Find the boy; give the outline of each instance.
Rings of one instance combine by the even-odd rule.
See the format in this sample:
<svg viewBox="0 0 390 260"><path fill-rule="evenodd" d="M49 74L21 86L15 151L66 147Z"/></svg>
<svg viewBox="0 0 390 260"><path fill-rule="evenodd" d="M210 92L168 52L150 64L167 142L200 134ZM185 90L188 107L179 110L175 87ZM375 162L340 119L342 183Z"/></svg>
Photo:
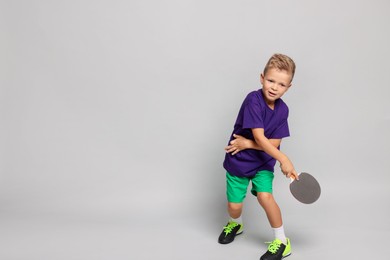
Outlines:
<svg viewBox="0 0 390 260"><path fill-rule="evenodd" d="M291 247L289 239L285 235L280 210L272 195L272 186L274 167L277 160L280 164L281 170L286 177L298 179L298 175L288 157L279 150L281 139L289 136L288 120L288 108L281 98L290 87L295 71L295 62L286 55L274 54L268 61L260 78L262 89L249 93L240 109L229 144L225 149L226 154L223 166L227 170L226 177L229 220L218 239L219 243L224 244L232 242L236 235L243 233L243 225L241 217L243 203L250 180L252 184L251 193L257 197L258 201L265 211L270 224L274 231L275 239L269 246L267 252L261 256L260 260L279 260L291 254Z"/></svg>

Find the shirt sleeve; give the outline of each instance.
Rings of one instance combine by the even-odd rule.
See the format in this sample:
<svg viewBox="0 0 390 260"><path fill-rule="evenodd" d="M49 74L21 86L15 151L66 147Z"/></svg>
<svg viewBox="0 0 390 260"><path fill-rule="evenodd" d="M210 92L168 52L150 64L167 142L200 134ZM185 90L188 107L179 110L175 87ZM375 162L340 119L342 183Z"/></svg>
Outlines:
<svg viewBox="0 0 390 260"><path fill-rule="evenodd" d="M275 139L281 139L287 137L291 136L290 135L289 129L288 122L287 118L283 120L279 126L272 134L270 138Z"/></svg>

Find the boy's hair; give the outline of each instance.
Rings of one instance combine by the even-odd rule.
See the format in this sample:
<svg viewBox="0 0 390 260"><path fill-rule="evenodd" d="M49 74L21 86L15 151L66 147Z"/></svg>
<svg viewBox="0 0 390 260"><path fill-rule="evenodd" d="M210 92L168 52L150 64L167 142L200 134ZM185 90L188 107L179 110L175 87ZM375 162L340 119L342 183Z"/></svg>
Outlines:
<svg viewBox="0 0 390 260"><path fill-rule="evenodd" d="M264 69L263 75L264 74L265 75L269 69L274 68L278 69L279 70L284 70L291 73L291 75L292 73L291 82L293 78L295 73L295 69L296 67L294 61L289 57L285 55L281 54L274 54L268 61Z"/></svg>

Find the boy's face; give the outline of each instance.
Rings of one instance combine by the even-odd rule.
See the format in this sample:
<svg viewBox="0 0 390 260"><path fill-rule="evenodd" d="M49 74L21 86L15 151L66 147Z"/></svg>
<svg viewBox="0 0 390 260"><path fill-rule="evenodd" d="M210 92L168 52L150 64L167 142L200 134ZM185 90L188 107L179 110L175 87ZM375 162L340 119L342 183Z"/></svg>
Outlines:
<svg viewBox="0 0 390 260"><path fill-rule="evenodd" d="M273 107L275 100L281 98L291 85L292 75L290 72L283 70L279 70L274 68L270 68L265 75L261 74L260 80L263 87L262 92L263 90L263 95L267 104Z"/></svg>

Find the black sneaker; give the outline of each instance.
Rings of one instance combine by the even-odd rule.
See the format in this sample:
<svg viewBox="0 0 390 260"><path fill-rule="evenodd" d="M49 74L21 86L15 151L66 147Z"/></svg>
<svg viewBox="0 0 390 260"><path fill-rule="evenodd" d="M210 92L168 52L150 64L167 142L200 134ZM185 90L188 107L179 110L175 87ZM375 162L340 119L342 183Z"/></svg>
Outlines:
<svg viewBox="0 0 390 260"><path fill-rule="evenodd" d="M287 239L287 245L283 244L279 239L276 239L272 242L271 242L266 253L261 256L260 260L280 260L285 257L289 256L291 253L291 247L289 239Z"/></svg>
<svg viewBox="0 0 390 260"><path fill-rule="evenodd" d="M219 237L218 242L222 244L226 244L230 243L234 240L235 236L241 234L243 231L243 225L235 222L228 222L226 226L224 227L222 232Z"/></svg>

